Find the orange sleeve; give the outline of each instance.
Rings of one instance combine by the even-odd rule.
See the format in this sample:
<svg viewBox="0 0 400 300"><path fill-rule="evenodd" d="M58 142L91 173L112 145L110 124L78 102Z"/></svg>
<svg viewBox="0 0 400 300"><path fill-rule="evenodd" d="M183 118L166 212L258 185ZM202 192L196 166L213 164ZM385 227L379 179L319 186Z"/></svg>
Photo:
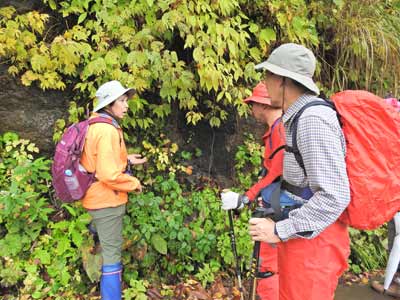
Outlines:
<svg viewBox="0 0 400 300"><path fill-rule="evenodd" d="M102 126L102 131L97 142L96 173L97 179L107 185L113 190L125 192L129 192L138 189L140 183L138 179L134 177L124 173L120 166L122 165L120 155L120 137L118 131L111 126Z"/></svg>
<svg viewBox="0 0 400 300"><path fill-rule="evenodd" d="M278 125L272 130L270 137L265 140L265 145L266 149L270 149L269 148L270 139L272 139L272 147L270 151L266 150L264 154L264 166L268 166L268 172L266 176L261 179L256 183L245 193L248 198L252 201L259 195L261 190L266 187L270 184L277 178L281 176L283 171L283 167L284 149L277 152L272 159L269 159L269 156L278 148L285 145L285 134L283 124L280 120Z"/></svg>

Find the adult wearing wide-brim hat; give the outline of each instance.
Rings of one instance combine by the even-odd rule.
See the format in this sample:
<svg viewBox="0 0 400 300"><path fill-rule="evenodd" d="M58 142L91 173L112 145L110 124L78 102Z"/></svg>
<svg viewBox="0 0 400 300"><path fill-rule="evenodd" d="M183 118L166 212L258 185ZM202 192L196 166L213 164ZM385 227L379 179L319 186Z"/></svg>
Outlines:
<svg viewBox="0 0 400 300"><path fill-rule="evenodd" d="M117 80L113 80L105 83L99 87L96 93L96 97L98 100L97 105L94 107L93 112L97 112L102 109L103 109L112 103L120 97L126 95L129 99L135 94L135 90L132 88L127 88L123 87L121 83Z"/></svg>
<svg viewBox="0 0 400 300"><path fill-rule="evenodd" d="M135 93L134 89L123 87L119 81L114 80L102 84L96 92L97 104L94 108L91 118L101 119L105 122L97 122L89 126L80 163L89 173L94 173L97 180L88 189L82 200L82 205L92 217L91 231L98 235L102 252L102 273L100 282L101 300L121 300L121 288L122 268L121 255L123 239L122 234L122 220L125 213L128 193L133 191L141 192L141 182L129 172L128 164L141 164L147 161L136 154L128 155L124 140L124 135L119 123L126 115L129 109L128 101Z"/></svg>
<svg viewBox="0 0 400 300"><path fill-rule="evenodd" d="M335 110L321 104L325 100L318 98L319 89L313 78L316 67L316 60L312 51L301 45L290 43L280 46L273 51L266 61L256 65L256 69L264 71L264 82L271 97L271 104L283 107L282 121L284 125L287 145L284 157L284 164L282 180L282 191L298 203L298 207L290 211L288 215L275 222L269 219L251 219L249 230L253 240L271 243L278 243L279 290L280 300L333 300L339 277L347 268L347 260L350 252L348 228L337 220L350 201L350 191L345 162L346 144ZM294 138L297 138L298 151L292 148ZM292 124L299 112L301 113L296 127ZM313 107L305 106L313 102ZM297 132L293 133L294 126ZM304 108L304 112L300 112Z"/></svg>

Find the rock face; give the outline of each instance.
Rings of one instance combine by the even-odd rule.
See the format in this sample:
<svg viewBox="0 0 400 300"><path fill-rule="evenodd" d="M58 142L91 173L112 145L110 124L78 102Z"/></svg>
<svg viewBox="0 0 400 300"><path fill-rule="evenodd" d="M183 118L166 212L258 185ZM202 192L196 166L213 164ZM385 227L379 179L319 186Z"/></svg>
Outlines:
<svg viewBox="0 0 400 300"><path fill-rule="evenodd" d="M39 0L1 0L0 3L0 7L11 6L15 7L19 12L28 11L35 9L39 9L43 7L43 3Z"/></svg>
<svg viewBox="0 0 400 300"><path fill-rule="evenodd" d="M239 118L235 112L231 110L227 121L219 128L211 128L206 121L201 122L194 127L186 125L185 117L183 113L173 113L167 123L166 133L170 139L178 144L181 150L188 150L192 152L195 148L199 148L202 152L201 156L197 158L193 155L192 159L189 163L193 166L193 175L210 177L218 182L222 186L228 188L237 182L237 178L234 178L235 154L237 150L237 146L243 144L246 133L252 133L257 140L261 143L261 138L264 134L266 129L264 125L258 123L252 118Z"/></svg>
<svg viewBox="0 0 400 300"><path fill-rule="evenodd" d="M43 91L36 87L26 87L21 84L18 79L12 77L7 74L7 69L4 65L0 65L0 133L11 131L18 133L21 138L29 139L37 145L44 153L49 154L53 151L54 145L52 141L53 131L55 121L66 116L69 99L68 95L62 92L48 91Z"/></svg>

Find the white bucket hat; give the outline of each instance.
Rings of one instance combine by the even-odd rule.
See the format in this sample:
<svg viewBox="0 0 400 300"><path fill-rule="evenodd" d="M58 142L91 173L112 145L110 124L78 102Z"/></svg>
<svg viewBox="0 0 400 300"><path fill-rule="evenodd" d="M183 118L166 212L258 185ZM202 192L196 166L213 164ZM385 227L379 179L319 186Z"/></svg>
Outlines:
<svg viewBox="0 0 400 300"><path fill-rule="evenodd" d="M100 86L96 92L96 97L98 98L98 102L96 106L93 110L93 112L96 112L101 109L105 107L113 102L119 97L125 94L127 94L128 98L130 98L135 92L136 91L132 88L124 88L120 82L116 80L111 81L107 82Z"/></svg>
<svg viewBox="0 0 400 300"><path fill-rule="evenodd" d="M255 70L261 69L265 69L276 75L287 77L301 84L317 95L319 95L319 89L314 82L312 78L314 74L316 66L316 59L312 51L299 44L289 43L280 46L273 51L267 60L255 66Z"/></svg>

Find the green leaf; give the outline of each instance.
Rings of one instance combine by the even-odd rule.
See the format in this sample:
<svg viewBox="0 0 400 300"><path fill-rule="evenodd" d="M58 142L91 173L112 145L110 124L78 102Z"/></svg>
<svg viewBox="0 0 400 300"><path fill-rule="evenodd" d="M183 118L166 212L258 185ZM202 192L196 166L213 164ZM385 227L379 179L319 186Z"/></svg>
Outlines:
<svg viewBox="0 0 400 300"><path fill-rule="evenodd" d="M213 116L210 120L209 122L212 128L213 127L220 127L221 123L220 119L217 117Z"/></svg>
<svg viewBox="0 0 400 300"><path fill-rule="evenodd" d="M108 51L104 58L105 63L110 66L113 67L111 66L119 65L119 62L120 58L117 52L118 51Z"/></svg>
<svg viewBox="0 0 400 300"><path fill-rule="evenodd" d="M70 243L69 239L65 238L59 238L56 250L54 251L58 254L56 255L61 255L70 249L71 244Z"/></svg>
<svg viewBox="0 0 400 300"><path fill-rule="evenodd" d="M275 41L276 39L276 35L275 31L271 28L266 28L261 30L259 38L264 41L268 44L272 41Z"/></svg>
<svg viewBox="0 0 400 300"><path fill-rule="evenodd" d="M158 234L154 234L151 238L151 242L154 248L160 253L164 255L168 254L167 253L167 243L163 238L162 236Z"/></svg>
<svg viewBox="0 0 400 300"><path fill-rule="evenodd" d="M249 52L251 57L256 61L260 61L261 57L261 53L259 49L257 47L254 47L250 48Z"/></svg>
<svg viewBox="0 0 400 300"><path fill-rule="evenodd" d="M343 9L342 8L344 4L344 1L342 0L334 0L332 1L336 4L334 5L337 5L339 9Z"/></svg>
<svg viewBox="0 0 400 300"><path fill-rule="evenodd" d="M77 215L76 211L71 205L67 204L63 204L62 207L63 208L67 209L70 214L75 217Z"/></svg>
<svg viewBox="0 0 400 300"><path fill-rule="evenodd" d="M83 13L79 16L77 24L79 24L83 22L86 18L87 17L87 13L85 13L87 12Z"/></svg>
<svg viewBox="0 0 400 300"><path fill-rule="evenodd" d="M192 47L194 45L195 41L195 37L193 35L189 34L188 36L187 34L186 41L186 42L184 46L185 49L188 48Z"/></svg>
<svg viewBox="0 0 400 300"><path fill-rule="evenodd" d="M237 55L236 46L234 42L230 40L227 42L229 51L232 56L232 57L236 57Z"/></svg>
<svg viewBox="0 0 400 300"><path fill-rule="evenodd" d="M37 250L35 254L35 258L38 258L40 260L41 264L50 264L51 260L50 253L45 250L39 249L41 250Z"/></svg>
<svg viewBox="0 0 400 300"><path fill-rule="evenodd" d="M251 23L249 29L250 32L254 33L258 32L259 28L257 24Z"/></svg>
<svg viewBox="0 0 400 300"><path fill-rule="evenodd" d="M82 234L79 232L75 230L73 230L71 234L72 240L76 246L80 247L82 245L83 239Z"/></svg>
<svg viewBox="0 0 400 300"><path fill-rule="evenodd" d="M100 253L92 254L91 251L91 247L81 247L82 253L82 258L83 266L91 282L95 282L99 281L101 274L101 272L102 258Z"/></svg>
<svg viewBox="0 0 400 300"><path fill-rule="evenodd" d="M197 47L196 47L193 52L193 56L194 60L198 62L202 61L203 57L203 52L201 48Z"/></svg>

